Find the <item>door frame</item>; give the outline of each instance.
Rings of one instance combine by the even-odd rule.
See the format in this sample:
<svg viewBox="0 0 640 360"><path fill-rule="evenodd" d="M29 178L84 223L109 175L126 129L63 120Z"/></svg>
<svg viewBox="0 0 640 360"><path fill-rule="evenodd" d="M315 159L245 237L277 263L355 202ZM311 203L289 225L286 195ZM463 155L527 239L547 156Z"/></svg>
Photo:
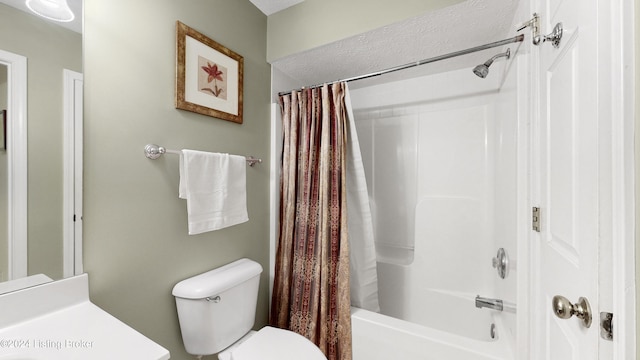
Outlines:
<svg viewBox="0 0 640 360"><path fill-rule="evenodd" d="M63 117L64 121L63 138L64 149L63 172L64 176L63 183L63 277L68 277L81 274L83 270L82 263L82 226L83 154L83 74L66 69L63 69L63 88L64 96Z"/></svg>
<svg viewBox="0 0 640 360"><path fill-rule="evenodd" d="M636 184L635 171L637 155L634 150L636 91L636 58L635 54L636 42L636 0L617 1L611 2L611 36L612 87L611 98L613 103L611 115L612 125L612 210L612 237L611 262L613 266L611 279L613 291L614 337L613 360L636 358L637 321L636 316L636 238L635 232L636 220L635 200Z"/></svg>
<svg viewBox="0 0 640 360"><path fill-rule="evenodd" d="M28 267L27 226L27 132L27 57L6 51L0 49L0 64L7 66L8 82L8 103L6 135L8 178L7 200L8 212L8 229L7 233L8 247L8 268L7 281L27 276Z"/></svg>

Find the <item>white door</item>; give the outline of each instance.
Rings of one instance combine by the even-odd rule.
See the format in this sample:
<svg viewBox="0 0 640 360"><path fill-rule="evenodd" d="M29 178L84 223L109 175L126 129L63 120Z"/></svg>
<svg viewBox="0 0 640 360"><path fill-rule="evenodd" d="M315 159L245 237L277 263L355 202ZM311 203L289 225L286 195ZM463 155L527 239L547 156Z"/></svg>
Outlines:
<svg viewBox="0 0 640 360"><path fill-rule="evenodd" d="M594 360L598 358L599 317L594 315L590 329L574 316L569 319L561 319L555 315L552 306L552 298L560 294L575 304L581 296L589 300L592 313L598 314L599 173L598 128L599 97L598 36L597 0L548 0L539 2L540 28L542 35L551 33L555 25L562 22L563 36L557 49L549 41L533 47L535 57L538 52L539 110L537 128L538 146L536 152L538 171L534 176L537 180L537 192L532 199L539 204L541 215L541 232L533 236L534 276L534 334L533 359L553 359Z"/></svg>

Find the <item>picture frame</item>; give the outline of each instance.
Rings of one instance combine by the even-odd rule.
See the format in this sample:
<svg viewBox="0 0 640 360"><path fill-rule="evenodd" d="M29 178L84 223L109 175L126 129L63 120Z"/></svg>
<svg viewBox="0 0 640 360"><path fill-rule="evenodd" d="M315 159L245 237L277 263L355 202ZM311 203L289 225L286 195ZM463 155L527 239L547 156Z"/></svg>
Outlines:
<svg viewBox="0 0 640 360"><path fill-rule="evenodd" d="M201 33L193 29L178 20L176 24L177 46L175 108L193 112L241 124L243 123L243 57Z"/></svg>

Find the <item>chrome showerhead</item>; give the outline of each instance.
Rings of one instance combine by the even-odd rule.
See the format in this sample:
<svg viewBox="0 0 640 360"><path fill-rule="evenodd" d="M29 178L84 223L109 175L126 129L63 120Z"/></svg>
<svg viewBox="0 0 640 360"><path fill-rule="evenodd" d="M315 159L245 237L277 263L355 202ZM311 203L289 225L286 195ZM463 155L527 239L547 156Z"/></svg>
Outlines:
<svg viewBox="0 0 640 360"><path fill-rule="evenodd" d="M488 74L489 70L489 65L483 64L476 66L473 70L474 74L481 78L485 78Z"/></svg>
<svg viewBox="0 0 640 360"><path fill-rule="evenodd" d="M495 60L501 57L506 57L508 60L510 57L510 49L506 49L508 50L504 53L498 54L494 56L483 64L481 64L477 66L473 69L473 73L479 77L482 78L486 78L489 72L489 68Z"/></svg>

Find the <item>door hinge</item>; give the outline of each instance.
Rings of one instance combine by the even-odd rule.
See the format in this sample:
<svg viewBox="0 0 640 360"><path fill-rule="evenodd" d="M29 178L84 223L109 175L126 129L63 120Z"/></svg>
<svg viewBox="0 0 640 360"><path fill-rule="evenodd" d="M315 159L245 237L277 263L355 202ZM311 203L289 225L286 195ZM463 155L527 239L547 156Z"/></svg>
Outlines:
<svg viewBox="0 0 640 360"><path fill-rule="evenodd" d="M532 230L537 231L535 232L540 232L540 208L536 207L533 207L532 210Z"/></svg>
<svg viewBox="0 0 640 360"><path fill-rule="evenodd" d="M600 312L600 335L602 339L613 341L613 314L608 312Z"/></svg>

